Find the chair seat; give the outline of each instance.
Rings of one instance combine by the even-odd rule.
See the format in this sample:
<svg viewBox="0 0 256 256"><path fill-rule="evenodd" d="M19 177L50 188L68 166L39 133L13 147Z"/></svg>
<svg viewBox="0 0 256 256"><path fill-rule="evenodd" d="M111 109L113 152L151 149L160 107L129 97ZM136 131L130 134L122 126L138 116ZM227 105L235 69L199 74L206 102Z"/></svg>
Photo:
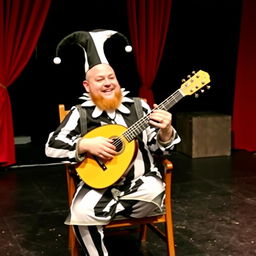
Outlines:
<svg viewBox="0 0 256 256"><path fill-rule="evenodd" d="M146 216L142 218L147 218L160 216L165 214L165 207L164 207L161 209L158 208L154 211L153 211ZM131 219L131 217L126 217L122 215L116 215L112 221L123 220Z"/></svg>
<svg viewBox="0 0 256 256"><path fill-rule="evenodd" d="M145 223L149 222L149 220L154 223L154 219L157 223L161 222L161 218L163 218L163 222L165 222L165 216L164 216L166 212L165 210L165 206L161 209L158 208L146 216L138 219L136 218L127 217L122 215L117 215L112 219L110 224L108 224L108 227L114 227L115 223L117 222L121 223L120 222L128 223L123 225L124 226L129 226L129 221L131 225L134 225L134 222L138 222L139 221L142 225L142 223L145 218ZM69 225L73 225L76 223L71 223L71 214L69 213L64 222L64 224ZM77 225L80 224L81 226L81 223L77 223Z"/></svg>

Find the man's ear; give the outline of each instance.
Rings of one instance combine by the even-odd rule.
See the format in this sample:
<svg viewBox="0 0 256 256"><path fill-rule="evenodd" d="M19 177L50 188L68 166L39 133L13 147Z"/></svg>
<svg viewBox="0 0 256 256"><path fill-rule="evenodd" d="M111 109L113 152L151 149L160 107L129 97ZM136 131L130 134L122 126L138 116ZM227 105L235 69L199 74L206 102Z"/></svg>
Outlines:
<svg viewBox="0 0 256 256"><path fill-rule="evenodd" d="M87 93L88 92L89 93L90 92L89 87L88 81L86 80L84 80L83 83L83 85Z"/></svg>

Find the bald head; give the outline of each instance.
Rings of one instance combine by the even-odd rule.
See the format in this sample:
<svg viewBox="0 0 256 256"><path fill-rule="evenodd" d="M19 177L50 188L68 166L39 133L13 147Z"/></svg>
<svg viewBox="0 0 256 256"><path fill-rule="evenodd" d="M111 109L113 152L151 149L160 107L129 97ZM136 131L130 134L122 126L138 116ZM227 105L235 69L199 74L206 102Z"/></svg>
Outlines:
<svg viewBox="0 0 256 256"><path fill-rule="evenodd" d="M99 76L102 74L105 74L106 72L110 74L111 73L115 75L115 73L112 67L108 64L98 64L96 65L89 70L87 71L86 76L86 80L90 80L92 77Z"/></svg>

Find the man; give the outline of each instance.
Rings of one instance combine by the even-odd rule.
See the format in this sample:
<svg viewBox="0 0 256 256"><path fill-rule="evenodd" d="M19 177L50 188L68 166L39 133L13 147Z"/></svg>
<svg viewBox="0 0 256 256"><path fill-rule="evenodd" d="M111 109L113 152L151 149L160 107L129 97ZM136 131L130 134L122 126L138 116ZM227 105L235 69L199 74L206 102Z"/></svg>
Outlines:
<svg viewBox="0 0 256 256"><path fill-rule="evenodd" d="M89 186L82 181L79 184L70 208L70 225L73 225L76 236L86 255L96 256L99 255L109 255L103 241L103 225L106 225L115 216L119 214L135 218L139 218L145 216L156 208L162 208L165 186L161 176L160 172L154 164L151 152L160 153L171 151L174 145L180 141L180 139L171 124L172 118L171 113L155 108L152 112L146 103L142 100L141 102L144 116L148 114L149 120L149 126L143 130L138 139L138 152L132 166L127 174L115 183L106 188L100 189L96 189ZM54 132L50 134L46 146L46 155L50 157L57 157L74 164L82 161L90 155L94 156L103 161L109 161L115 157L117 153L113 140L102 135L90 138L83 138L81 132L81 123L86 122L88 131L106 124L118 124L128 127L136 120L136 112L134 106L134 99L125 96L128 94L120 87L114 71L110 65L106 63L100 63L90 67L86 74L86 79L83 83L86 93L80 98L85 101L81 104L81 108L86 109L87 116L87 120L80 120L81 117L77 106L72 107L70 112L66 118Z"/></svg>

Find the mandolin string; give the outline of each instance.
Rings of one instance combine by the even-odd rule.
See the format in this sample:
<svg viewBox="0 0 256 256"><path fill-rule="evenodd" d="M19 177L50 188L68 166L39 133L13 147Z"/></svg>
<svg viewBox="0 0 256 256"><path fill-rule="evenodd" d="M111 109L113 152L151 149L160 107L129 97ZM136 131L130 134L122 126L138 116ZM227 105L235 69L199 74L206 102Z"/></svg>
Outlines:
<svg viewBox="0 0 256 256"><path fill-rule="evenodd" d="M149 115L155 110L158 109L162 109L167 111L176 103L186 95L184 95L182 94L180 89L178 89L171 95L161 103L155 108L154 108L145 116L136 122L130 127L122 134L122 139L123 137L125 138L129 141L131 141L133 139L148 126L149 119ZM195 76L196 75L192 76L195 77Z"/></svg>
<svg viewBox="0 0 256 256"><path fill-rule="evenodd" d="M123 138L124 138L123 134L121 135L114 140L113 145L117 147L122 144Z"/></svg>
<svg viewBox="0 0 256 256"><path fill-rule="evenodd" d="M151 110L152 111L135 123L127 130L115 141L114 145L118 146L119 145L121 144L123 139L125 138L129 141L131 141L133 139L142 131L148 126L149 116L155 109L160 109L167 110L171 107L167 106L172 102L176 102L180 100L183 96L178 89L176 92L175 92L166 99L155 108Z"/></svg>
<svg viewBox="0 0 256 256"><path fill-rule="evenodd" d="M134 124L126 131L120 136L118 140L114 141L116 142L115 145L117 146L121 144L123 139L124 138L125 138L129 141L131 141L133 139L142 131L148 126L149 116L155 109L162 109L166 110L169 108L167 104L170 104L171 101L173 101L177 102L179 100L175 100L178 98L182 98L183 97L179 91L178 90L161 103L149 113L145 116L139 120ZM166 107L167 105L167 109Z"/></svg>
<svg viewBox="0 0 256 256"><path fill-rule="evenodd" d="M140 119L131 126L122 134L118 137L117 137L113 143L113 145L117 147L121 145L123 143L124 139L128 140L129 142L131 141L141 132L148 126L149 119L149 115L155 110L158 109L162 109L167 111L174 103L179 101L183 96L179 90L176 91L166 99L155 108L154 108L146 115Z"/></svg>
<svg viewBox="0 0 256 256"><path fill-rule="evenodd" d="M154 110L159 109L165 110L167 111L176 103L182 98L186 95L182 94L180 89L178 89L155 108L154 108L146 115L140 119L131 126L122 134L118 137L117 137L113 143L116 147L117 147L123 143L124 139L125 139L129 142L133 140L137 135L145 129L147 128L149 120L150 120L149 116Z"/></svg>
<svg viewBox="0 0 256 256"><path fill-rule="evenodd" d="M180 92L178 89L176 92L171 95L156 107L157 108L152 109L150 113L149 113L141 119L139 120L130 127L125 133L129 132L130 129L132 133L136 133L137 129L140 133L140 131L144 130L144 126L143 126L145 123L147 127L148 126L149 116L154 110L159 109L168 110L170 107L170 103L174 102L178 102L183 96ZM171 107L173 105L172 103ZM146 123L145 122L146 120Z"/></svg>

